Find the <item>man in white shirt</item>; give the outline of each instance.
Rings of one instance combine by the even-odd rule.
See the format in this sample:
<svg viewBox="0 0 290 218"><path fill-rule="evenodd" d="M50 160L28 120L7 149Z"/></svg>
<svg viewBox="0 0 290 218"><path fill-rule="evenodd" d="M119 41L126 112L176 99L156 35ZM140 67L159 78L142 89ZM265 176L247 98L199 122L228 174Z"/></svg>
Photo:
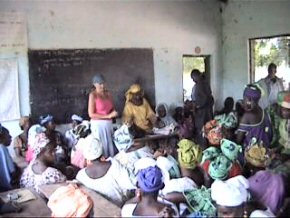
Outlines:
<svg viewBox="0 0 290 218"><path fill-rule="evenodd" d="M276 64L272 63L270 63L268 67L268 76L262 79L257 82L258 86L262 89L262 94L259 104L262 109L264 109L270 105L277 103L277 98L278 92L282 91L284 90L283 81L281 78L279 78L276 76L277 68Z"/></svg>

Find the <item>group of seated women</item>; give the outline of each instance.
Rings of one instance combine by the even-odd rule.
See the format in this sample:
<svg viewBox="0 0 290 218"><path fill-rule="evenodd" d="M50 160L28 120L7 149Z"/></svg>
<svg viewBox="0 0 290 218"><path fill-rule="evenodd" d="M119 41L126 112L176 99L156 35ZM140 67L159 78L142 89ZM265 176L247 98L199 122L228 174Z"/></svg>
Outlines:
<svg viewBox="0 0 290 218"><path fill-rule="evenodd" d="M91 120L87 121L76 115L72 115L73 127L63 135L55 129L55 124L51 115L44 116L39 123L30 127L28 118L21 119L22 134L15 139L13 144L18 158L24 159L28 164L22 172L17 165L18 161L13 161L7 149L11 142L9 131L0 125L1 172L4 172L0 180L0 189L4 191L19 187L33 188L38 192L41 185L63 182L73 179L100 194L121 208L123 217L145 216L172 217L186 216L191 217L282 217L289 214L290 155L289 148L290 91L279 92L276 103L264 111L257 105L262 93L256 85L247 85L243 93L243 100L239 102L241 111L224 109L215 114L214 119L205 124L202 131L207 147L200 146L196 143L193 123L194 117L190 109L190 101L181 107L177 107L172 117L166 104L159 104L154 112L145 97L142 88L137 84L132 85L126 93L126 102L122 117L123 123L117 130L113 131L111 119L118 115L113 106L110 93L105 89L104 78L97 74L93 81L95 88L90 95L89 106L89 113ZM177 133L171 139L157 142L136 139L155 132L159 134Z"/></svg>

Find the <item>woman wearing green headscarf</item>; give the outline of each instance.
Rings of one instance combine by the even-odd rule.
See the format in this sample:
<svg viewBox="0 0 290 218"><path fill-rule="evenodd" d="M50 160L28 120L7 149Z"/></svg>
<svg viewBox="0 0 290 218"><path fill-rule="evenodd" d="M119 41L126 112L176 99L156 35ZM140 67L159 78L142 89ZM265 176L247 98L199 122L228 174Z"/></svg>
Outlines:
<svg viewBox="0 0 290 218"><path fill-rule="evenodd" d="M207 149L203 151L203 155L201 163L202 168L206 171L212 183L215 180L224 180L242 174L242 168L237 159L238 155L242 151L242 147L231 141L226 139L222 139L221 142L221 149L219 149L215 147L210 147Z"/></svg>

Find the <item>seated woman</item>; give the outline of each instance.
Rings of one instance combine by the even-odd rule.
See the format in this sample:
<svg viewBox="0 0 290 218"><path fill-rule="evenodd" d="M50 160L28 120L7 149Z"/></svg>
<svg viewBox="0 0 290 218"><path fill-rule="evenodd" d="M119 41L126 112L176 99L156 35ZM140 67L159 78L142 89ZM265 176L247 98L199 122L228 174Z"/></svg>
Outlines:
<svg viewBox="0 0 290 218"><path fill-rule="evenodd" d="M274 217L273 213L262 206L258 204L254 204L254 202L250 202L248 198L249 194L248 187L249 189L249 182L245 177L241 176L237 176L225 181L217 180L212 184L211 189L211 196L217 205L217 213L218 217Z"/></svg>
<svg viewBox="0 0 290 218"><path fill-rule="evenodd" d="M130 179L130 172L117 161L112 158L105 159L103 155L103 148L101 143L99 140L92 137L91 142L86 145L83 151L87 166L79 171L76 177L76 179L84 185L91 189L92 189L101 194L120 207L129 199L130 194L130 190L135 189L135 182Z"/></svg>
<svg viewBox="0 0 290 218"><path fill-rule="evenodd" d="M290 138L289 134L290 128L289 122L290 116L290 91L283 91L278 93L277 100L277 105L272 106L266 109L269 111L269 112L273 126L273 139L271 145L272 149L273 147L277 153L281 153L286 156L290 156Z"/></svg>
<svg viewBox="0 0 290 218"><path fill-rule="evenodd" d="M36 158L30 162L30 163L24 171L21 177L20 182L20 186L29 188L30 187L39 192L39 186L46 184L52 184L66 181L66 177L60 171L53 167L55 160L55 142L49 142L48 138L46 137L44 133L37 134L33 145L31 145Z"/></svg>
<svg viewBox="0 0 290 218"><path fill-rule="evenodd" d="M192 141L187 139L183 139L179 141L178 146L179 147L178 152L178 160L180 167L181 175L182 177L186 177L192 180L193 180L197 187L199 187L203 185L205 181L204 180L204 176L203 171L199 166L202 156L202 151L200 147Z"/></svg>
<svg viewBox="0 0 290 218"><path fill-rule="evenodd" d="M286 191L285 182L282 175L276 174L269 171L259 171L249 178L248 177L249 185L249 190L251 194L252 197L257 201L266 207L270 209L270 211L277 215L284 202Z"/></svg>
<svg viewBox="0 0 290 218"><path fill-rule="evenodd" d="M59 131L56 131L56 124L54 120L54 117L50 115L46 115L48 116L41 116L40 119L40 125L44 127L46 129L45 132L46 136L51 142L55 142L56 148L56 160L57 164L62 165L64 165L68 163L68 149L63 136Z"/></svg>
<svg viewBox="0 0 290 218"><path fill-rule="evenodd" d="M31 126L31 122L30 117L26 116L22 116L19 121L19 125L21 129L23 132L14 138L12 142L13 147L15 151L15 161L19 167L23 167L27 166L27 162L25 161L26 153L26 152L28 148L28 132Z"/></svg>
<svg viewBox="0 0 290 218"><path fill-rule="evenodd" d="M76 145L77 141L77 136L74 132L74 128L83 122L83 118L75 114L73 114L71 118L71 129L67 130L65 133L65 140L68 147L69 152L69 154L74 145Z"/></svg>
<svg viewBox="0 0 290 218"><path fill-rule="evenodd" d="M156 106L156 110L157 118L161 119L160 120L164 125L164 127L167 126L173 125L174 127L178 124L177 123L170 114L168 108L167 104L163 103L161 103Z"/></svg>
<svg viewBox="0 0 290 218"><path fill-rule="evenodd" d="M158 201L158 194L159 190L163 188L164 184L162 178L163 176L161 170L156 166L152 166L147 168L139 170L137 177L137 185L139 188L136 192L137 196L125 204L122 209L122 217L141 217L139 216L146 217L153 217L151 216L160 217L178 217L178 211L172 209L170 204L165 201Z"/></svg>
<svg viewBox="0 0 290 218"><path fill-rule="evenodd" d="M0 124L0 170L1 174L0 181L0 192L2 192L7 191L11 189L16 188L19 182L18 178L19 179L17 174L21 174L20 173L18 169L14 163L8 151L8 146L10 145L11 141L11 137L8 130Z"/></svg>
<svg viewBox="0 0 290 218"><path fill-rule="evenodd" d="M156 116L148 102L144 97L144 92L140 85L136 84L133 84L126 93L126 101L125 106L123 112L122 119L124 123L133 124L134 124L141 129L148 133L152 133L152 129L155 124L156 120Z"/></svg>
<svg viewBox="0 0 290 218"><path fill-rule="evenodd" d="M210 147L203 151L203 155L201 165L207 174L209 179L208 183L211 184L215 180L225 180L229 178L237 176L242 174L242 168L240 164L237 159L239 154L242 152L242 147L231 141L226 139L221 139L221 149L214 147Z"/></svg>

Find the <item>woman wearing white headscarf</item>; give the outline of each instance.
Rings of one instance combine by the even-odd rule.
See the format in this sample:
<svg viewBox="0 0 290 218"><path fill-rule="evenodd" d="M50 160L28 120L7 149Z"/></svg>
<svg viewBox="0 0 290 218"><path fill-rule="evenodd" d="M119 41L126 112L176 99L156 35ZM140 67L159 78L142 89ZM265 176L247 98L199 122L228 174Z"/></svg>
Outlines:
<svg viewBox="0 0 290 218"><path fill-rule="evenodd" d="M156 106L156 113L158 118L163 122L165 126L170 126L171 124L175 126L177 125L177 123L170 114L168 108L167 104L163 103L161 103Z"/></svg>
<svg viewBox="0 0 290 218"><path fill-rule="evenodd" d="M109 158L106 160L103 155L103 148L101 142L97 139L91 137L90 142L85 145L83 150L83 154L86 160L87 167L84 168L79 171L76 177L77 180L87 187L94 190L99 193L103 195L120 207L128 200L130 194L129 190L135 188L135 186L132 182L129 175L129 171L113 158Z"/></svg>
<svg viewBox="0 0 290 218"><path fill-rule="evenodd" d="M250 197L249 191L248 190L249 186L249 182L245 177L241 176L237 176L226 180L228 181L215 180L211 187L211 198L215 201L217 205L218 217L248 217L249 214L251 215L249 217L275 217L273 213L269 210L256 210L250 207L250 203L247 203Z"/></svg>

